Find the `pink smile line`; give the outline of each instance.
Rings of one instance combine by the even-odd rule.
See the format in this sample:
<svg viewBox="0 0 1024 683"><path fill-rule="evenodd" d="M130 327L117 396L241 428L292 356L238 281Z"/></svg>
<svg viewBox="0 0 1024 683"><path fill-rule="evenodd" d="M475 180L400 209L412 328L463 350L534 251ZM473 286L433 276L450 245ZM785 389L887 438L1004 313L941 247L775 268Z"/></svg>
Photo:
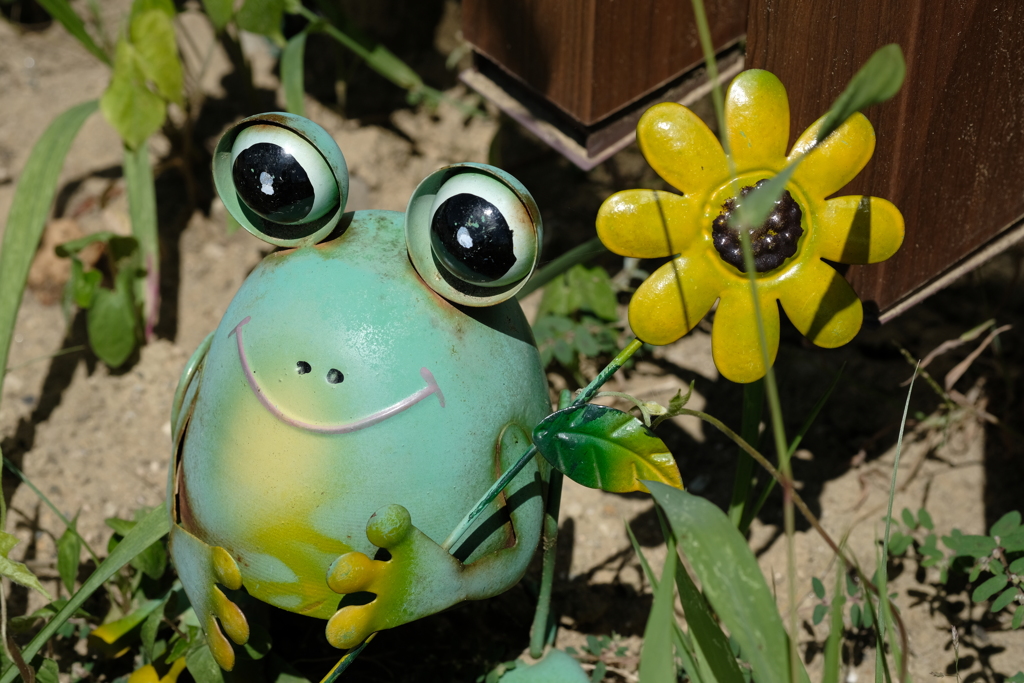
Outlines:
<svg viewBox="0 0 1024 683"><path fill-rule="evenodd" d="M249 365L243 343L242 327L252 320L248 315L228 335L236 335L238 353L245 376L250 387L262 405L271 413L283 422L303 429L326 434L340 434L352 432L374 425L404 411L433 394L437 395L441 407L444 408L445 402L443 394L429 369L425 367L420 369L420 374L427 384L424 388L401 400L369 416L351 423L333 426L318 425L298 420L287 415L279 408L270 402L260 387Z"/></svg>

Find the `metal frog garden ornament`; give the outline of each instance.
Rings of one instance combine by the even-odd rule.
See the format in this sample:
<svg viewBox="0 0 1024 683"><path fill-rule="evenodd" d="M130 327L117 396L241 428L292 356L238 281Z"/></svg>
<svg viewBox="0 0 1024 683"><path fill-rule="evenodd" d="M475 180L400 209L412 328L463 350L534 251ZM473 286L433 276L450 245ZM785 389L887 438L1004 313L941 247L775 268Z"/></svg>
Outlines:
<svg viewBox="0 0 1024 683"><path fill-rule="evenodd" d="M517 180L490 165L458 164L435 172L417 187L405 213L381 211L344 212L349 181L342 151L323 129L301 117L278 113L246 118L223 137L215 151L214 172L218 192L232 216L251 233L280 249L265 258L242 285L219 325L189 360L176 393L172 418L175 451L169 484L172 558L218 664L229 671L235 662L233 643L244 644L250 633L245 615L219 588L240 589L279 608L325 619L327 640L338 648L355 648L372 633L432 614L458 602L496 595L518 582L540 540L546 468L534 457L451 552L439 544L485 491L529 448L531 431L550 411L546 381L527 321L513 297L532 273L538 258L541 224L535 201Z"/></svg>

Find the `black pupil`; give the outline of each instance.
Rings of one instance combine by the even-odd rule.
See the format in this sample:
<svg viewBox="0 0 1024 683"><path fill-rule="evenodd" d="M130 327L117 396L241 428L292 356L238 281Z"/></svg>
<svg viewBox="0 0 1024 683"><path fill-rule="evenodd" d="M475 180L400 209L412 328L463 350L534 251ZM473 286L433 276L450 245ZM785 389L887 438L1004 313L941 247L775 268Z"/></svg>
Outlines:
<svg viewBox="0 0 1024 683"><path fill-rule="evenodd" d="M306 172L294 157L277 144L262 142L251 145L236 156L232 169L234 185L238 194L247 206L262 217L278 223L294 223L306 218L314 204L314 189Z"/></svg>
<svg viewBox="0 0 1024 683"><path fill-rule="evenodd" d="M463 193L448 198L435 212L431 226L431 239L435 253L449 271L468 282L485 283L497 280L507 273L516 262L513 246L513 234L501 212L492 204L479 196Z"/></svg>

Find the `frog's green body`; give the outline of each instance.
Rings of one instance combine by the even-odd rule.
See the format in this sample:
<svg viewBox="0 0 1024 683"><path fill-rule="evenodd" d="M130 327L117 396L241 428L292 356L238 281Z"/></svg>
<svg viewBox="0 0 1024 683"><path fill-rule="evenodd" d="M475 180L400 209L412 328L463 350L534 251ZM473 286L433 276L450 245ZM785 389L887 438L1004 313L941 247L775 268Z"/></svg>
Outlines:
<svg viewBox="0 0 1024 683"><path fill-rule="evenodd" d="M338 647L353 647L371 632L422 617L462 600L496 595L518 581L538 543L543 509L543 472L535 462L522 471L456 552L456 559L439 545L509 464L527 449L532 428L549 412L546 381L528 324L514 299L478 309L452 304L428 286L411 263L406 245L406 216L396 212L362 211L341 216L328 241L270 254L237 292L220 325L189 364L177 397L174 421L175 453L169 490L173 520L171 553L219 664L230 669L234 656L214 617L237 643L249 636L245 618L214 584L244 588L252 595L280 608L329 619L328 638ZM339 606L343 593L370 591L378 597L367 605ZM388 561L373 560L380 546L391 552Z"/></svg>

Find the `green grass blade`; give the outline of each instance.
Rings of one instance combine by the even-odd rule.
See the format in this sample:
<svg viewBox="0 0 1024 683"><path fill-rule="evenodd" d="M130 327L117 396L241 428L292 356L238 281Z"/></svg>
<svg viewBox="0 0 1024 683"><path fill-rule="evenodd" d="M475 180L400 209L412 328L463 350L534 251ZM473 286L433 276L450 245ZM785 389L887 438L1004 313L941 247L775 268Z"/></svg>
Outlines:
<svg viewBox="0 0 1024 683"><path fill-rule="evenodd" d="M639 667L639 683L672 683L677 680L671 638L671 626L674 621L675 585L672 578L676 573L676 565L678 561L674 539L670 536L667 540L667 553L660 582L654 592L654 601L645 629Z"/></svg>
<svg viewBox="0 0 1024 683"><path fill-rule="evenodd" d="M686 568L679 564L676 569L675 580L690 633L699 651L697 656L720 683L743 683L743 677L731 648L729 640L718 625L710 608L691 578Z"/></svg>
<svg viewBox="0 0 1024 683"><path fill-rule="evenodd" d="M151 338L159 313L160 258L154 181L148 155L148 145L144 140L135 151L124 146L123 168L133 234L138 242L146 275L141 291L135 291L136 299L143 301L143 315L146 341Z"/></svg>
<svg viewBox="0 0 1024 683"><path fill-rule="evenodd" d="M831 605L831 611L830 632L825 644L822 683L839 683L841 657L840 652L844 631L843 613L846 599L845 586L845 563L838 557L835 591Z"/></svg>
<svg viewBox="0 0 1024 683"><path fill-rule="evenodd" d="M817 135L817 142L820 143L845 122L847 118L856 112L886 101L895 95L901 87L906 73L906 66L902 51L898 44L890 44L877 49L865 64L854 76L830 109Z"/></svg>
<svg viewBox="0 0 1024 683"><path fill-rule="evenodd" d="M106 64L111 65L110 56L105 53L87 32L83 21L71 7L67 0L38 0L39 4L54 18L58 20L70 34L74 37L91 53Z"/></svg>
<svg viewBox="0 0 1024 683"><path fill-rule="evenodd" d="M722 511L709 501L657 482L645 482L655 499L665 512L679 545L701 583L705 597L723 624L739 643L744 656L752 667L754 680L760 683L790 683L789 640L773 596L745 539ZM801 661L795 663L803 683L809 680Z"/></svg>
<svg viewBox="0 0 1024 683"><path fill-rule="evenodd" d="M678 623L673 622L673 631L676 642L676 651L680 658L691 683L717 683L708 671L702 670L698 667L696 656L693 645L688 635L684 633ZM634 550L640 562L644 573L653 590L657 590L659 583L652 570L634 534L630 525L626 523L626 529Z"/></svg>
<svg viewBox="0 0 1024 683"><path fill-rule="evenodd" d="M159 506L146 515L125 537L84 583L79 590L30 642L23 650L22 654L26 661L30 661L53 635L102 584L138 554L146 549L169 531L169 518L165 506ZM19 674L17 668L12 666L0 678L0 683L11 683Z"/></svg>
<svg viewBox="0 0 1024 683"><path fill-rule="evenodd" d="M291 38L286 45L281 56L280 68L287 112L304 117L304 56L307 32L303 31Z"/></svg>
<svg viewBox="0 0 1024 683"><path fill-rule="evenodd" d="M56 118L35 145L19 178L12 202L0 249L0 389L3 381L14 324L26 282L28 271L42 235L56 192L59 175L69 148L85 120L98 108L98 101L93 100L73 107Z"/></svg>

